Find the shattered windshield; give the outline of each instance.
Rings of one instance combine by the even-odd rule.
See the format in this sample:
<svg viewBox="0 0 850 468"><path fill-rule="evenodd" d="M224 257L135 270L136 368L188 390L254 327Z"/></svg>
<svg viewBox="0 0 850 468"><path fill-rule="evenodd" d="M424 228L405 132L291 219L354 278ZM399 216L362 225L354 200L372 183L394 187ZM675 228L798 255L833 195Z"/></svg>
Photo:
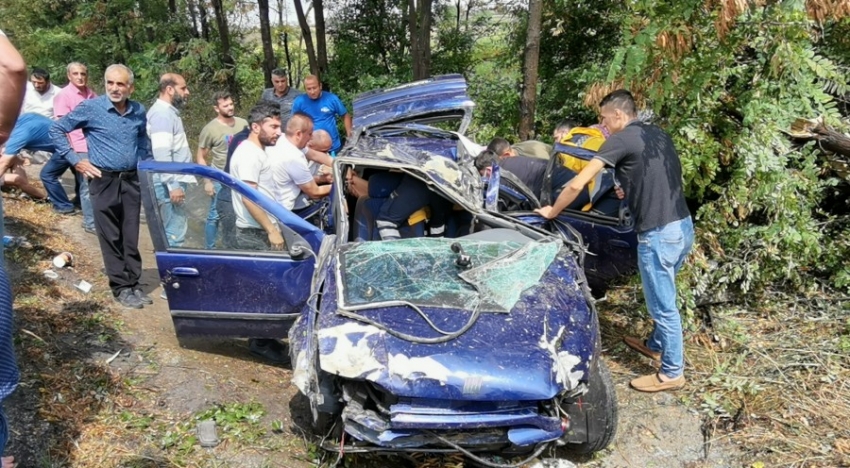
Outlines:
<svg viewBox="0 0 850 468"><path fill-rule="evenodd" d="M391 302L405 302L427 307L472 309L476 307L489 312L509 312L519 299L523 291L537 284L557 254L559 247L558 242L498 242L467 240L417 238L391 241L348 244L341 249L339 255L342 307L347 308L367 305L374 306ZM469 267L457 266L461 253L469 257ZM457 254L451 247L457 242L463 251Z"/></svg>

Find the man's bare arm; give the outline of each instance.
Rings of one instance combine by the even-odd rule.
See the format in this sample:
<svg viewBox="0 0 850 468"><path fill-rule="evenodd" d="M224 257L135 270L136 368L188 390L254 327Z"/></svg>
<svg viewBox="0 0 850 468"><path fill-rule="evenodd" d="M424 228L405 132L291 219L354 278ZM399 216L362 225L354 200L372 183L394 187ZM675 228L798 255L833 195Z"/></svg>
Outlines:
<svg viewBox="0 0 850 468"><path fill-rule="evenodd" d="M333 158L327 153L319 151L313 149L308 147L308 150L306 154L306 158L311 161L330 167L333 165Z"/></svg>
<svg viewBox="0 0 850 468"><path fill-rule="evenodd" d="M249 213L266 232L268 235L272 250L282 250L284 246L284 242L281 234L267 214L262 208L243 196L242 201ZM254 189L258 189L258 184L248 181L243 181Z"/></svg>
<svg viewBox="0 0 850 468"><path fill-rule="evenodd" d="M343 118L345 128L346 132L348 138L351 138L352 134L352 118L350 113L347 113Z"/></svg>
<svg viewBox="0 0 850 468"><path fill-rule="evenodd" d="M0 145L8 140L20 111L24 95L26 80L26 65L21 55L2 32L0 32L0 83L3 83L0 87Z"/></svg>
<svg viewBox="0 0 850 468"><path fill-rule="evenodd" d="M208 165L206 159L209 153L209 148L203 148L199 147L196 154L196 163L200 165Z"/></svg>
<svg viewBox="0 0 850 468"><path fill-rule="evenodd" d="M547 206L534 210L547 219L551 219L555 217L575 200L588 183L604 168L604 161L594 158L586 165L584 169L568 182L560 194L554 202L552 206Z"/></svg>
<svg viewBox="0 0 850 468"><path fill-rule="evenodd" d="M331 190L332 185L318 185L314 180L305 184L299 185L300 190L311 198L316 199L324 197L329 195Z"/></svg>

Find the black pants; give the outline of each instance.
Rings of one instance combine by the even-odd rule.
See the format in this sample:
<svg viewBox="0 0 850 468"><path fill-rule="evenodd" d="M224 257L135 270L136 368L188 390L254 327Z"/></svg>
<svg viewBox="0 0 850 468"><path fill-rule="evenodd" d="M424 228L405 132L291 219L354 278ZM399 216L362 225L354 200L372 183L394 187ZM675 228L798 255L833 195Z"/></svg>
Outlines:
<svg viewBox="0 0 850 468"><path fill-rule="evenodd" d="M138 247L140 212L140 186L136 171L113 172L100 169L103 176L91 180L89 186L95 224L106 272L112 292L116 296L124 289L138 287L138 282L142 271L141 258Z"/></svg>

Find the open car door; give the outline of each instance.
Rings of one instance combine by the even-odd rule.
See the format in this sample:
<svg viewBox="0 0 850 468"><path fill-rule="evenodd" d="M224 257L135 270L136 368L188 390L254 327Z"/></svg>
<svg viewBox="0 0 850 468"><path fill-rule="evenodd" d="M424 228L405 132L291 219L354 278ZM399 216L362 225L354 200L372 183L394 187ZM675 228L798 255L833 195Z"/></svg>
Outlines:
<svg viewBox="0 0 850 468"><path fill-rule="evenodd" d="M138 167L147 223L154 246L160 280L164 287L177 336L197 335L262 338L283 338L309 298L316 257L324 233L284 208L272 199L222 171L201 165L144 161ZM231 241L235 226L235 218L222 216L216 221L210 212L211 204L227 189L242 195L263 209L280 231L285 242L284 251L252 250L240 249ZM168 232L157 199L158 184L161 197L167 195L162 179L177 175L186 186L186 199L179 208L187 219L188 228L182 242L171 225ZM216 195L211 198L206 191L207 181L215 187Z"/></svg>

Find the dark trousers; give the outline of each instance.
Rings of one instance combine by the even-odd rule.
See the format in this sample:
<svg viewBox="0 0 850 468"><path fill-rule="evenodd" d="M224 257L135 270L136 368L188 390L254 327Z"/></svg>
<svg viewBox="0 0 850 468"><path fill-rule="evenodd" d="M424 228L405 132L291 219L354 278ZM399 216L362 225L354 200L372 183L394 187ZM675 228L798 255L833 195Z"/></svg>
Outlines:
<svg viewBox="0 0 850 468"><path fill-rule="evenodd" d="M235 239L237 247L241 250L248 250L261 251L270 250L271 246L268 239L268 235L264 229L250 228L244 228L236 227Z"/></svg>
<svg viewBox="0 0 850 468"><path fill-rule="evenodd" d="M137 287L142 268L138 244L139 237L140 205L141 205L139 180L135 170L120 172L102 171L102 177L92 179L89 184L96 228L106 272L112 292L116 296L124 289Z"/></svg>

